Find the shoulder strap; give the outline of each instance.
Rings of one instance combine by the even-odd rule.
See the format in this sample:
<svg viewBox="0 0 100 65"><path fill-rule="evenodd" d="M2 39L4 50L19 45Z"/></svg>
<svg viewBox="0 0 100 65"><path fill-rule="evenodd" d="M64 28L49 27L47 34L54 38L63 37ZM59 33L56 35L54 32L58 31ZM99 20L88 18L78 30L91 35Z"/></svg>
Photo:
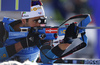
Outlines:
<svg viewBox="0 0 100 65"><path fill-rule="evenodd" d="M0 22L0 47L4 46L3 45L3 38L5 34L5 30L3 24L3 22Z"/></svg>

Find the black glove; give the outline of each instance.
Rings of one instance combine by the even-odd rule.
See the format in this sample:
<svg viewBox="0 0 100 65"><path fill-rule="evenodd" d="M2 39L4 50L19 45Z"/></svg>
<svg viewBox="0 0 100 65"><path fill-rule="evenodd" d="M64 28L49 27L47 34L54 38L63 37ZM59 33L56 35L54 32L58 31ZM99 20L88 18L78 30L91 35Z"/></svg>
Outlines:
<svg viewBox="0 0 100 65"><path fill-rule="evenodd" d="M66 30L64 39L64 43L72 43L72 39L70 38L77 38L78 34L77 33L78 30L75 28L75 24L73 23L71 24L70 24Z"/></svg>
<svg viewBox="0 0 100 65"><path fill-rule="evenodd" d="M39 33L37 32L32 32L31 34L30 32L26 38L22 38L20 41L22 46L24 47L22 48L31 47L35 45L38 45L40 40L39 35Z"/></svg>

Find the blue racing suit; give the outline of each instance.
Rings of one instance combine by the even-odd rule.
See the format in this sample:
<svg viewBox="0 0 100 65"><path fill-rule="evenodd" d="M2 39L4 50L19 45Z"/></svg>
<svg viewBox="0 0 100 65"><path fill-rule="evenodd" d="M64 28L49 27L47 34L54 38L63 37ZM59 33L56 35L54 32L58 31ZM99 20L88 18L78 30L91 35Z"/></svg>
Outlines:
<svg viewBox="0 0 100 65"><path fill-rule="evenodd" d="M23 62L28 59L31 61L35 62L38 56L40 50L39 49L37 46L33 46L33 47L26 48L18 52L18 53L11 57L8 56L7 52L5 47L16 43L20 41L20 39L19 38L15 39L10 39L8 37L4 43L4 47L2 48L0 48L1 52L2 51L4 52L0 55L3 56L3 54L6 54L6 58L2 58L0 59L1 61L4 60L16 60L22 62ZM6 32L10 32L10 31L14 32L14 29L10 26L10 22L11 23L15 20L11 19L8 19L11 21L5 21L5 18L3 21L5 29L8 31ZM44 49L43 51L47 50L48 52L51 48L48 49ZM44 60L41 58L43 61L45 61L49 62L46 60ZM55 56L52 52L50 53L54 55L52 56ZM43 46L41 45L40 45L41 47ZM43 56L42 53L41 56ZM51 61L54 62L54 61L55 60ZM43 58L45 58L44 56ZM47 44L48 44L48 43L47 42ZM51 58L52 58L52 57L51 56ZM43 63L44 63L44 62L43 62Z"/></svg>
<svg viewBox="0 0 100 65"><path fill-rule="evenodd" d="M7 60L14 60L14 59L19 61L22 62L28 59L33 62L35 62L38 57L39 51L38 47L37 46L33 46L33 47L26 48L22 50ZM2 22L4 23L4 27L7 32L13 31L12 32L15 30L10 26L10 22L11 23L15 20L13 19L7 18L9 19L5 18L4 18ZM7 53L5 49L5 45L6 46L8 46L16 43L20 41L20 39L19 38L15 39L11 39L7 38L5 42L3 42L3 44L4 48L2 48L3 49L4 49L6 54L7 56ZM6 21L6 19L7 19L7 20ZM1 53L1 55L2 55L2 54ZM8 57L9 57L9 56L8 55ZM1 48L0 49L1 50Z"/></svg>

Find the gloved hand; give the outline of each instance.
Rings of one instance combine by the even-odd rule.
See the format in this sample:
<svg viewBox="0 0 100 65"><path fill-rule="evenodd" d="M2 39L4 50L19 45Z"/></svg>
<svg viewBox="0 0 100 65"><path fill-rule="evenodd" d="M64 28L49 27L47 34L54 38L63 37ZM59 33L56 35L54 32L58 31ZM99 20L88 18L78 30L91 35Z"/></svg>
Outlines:
<svg viewBox="0 0 100 65"><path fill-rule="evenodd" d="M20 40L21 44L23 47L23 48L30 47L35 46L33 45L38 45L40 40L39 35L39 33L37 32L30 32L32 33L29 32L28 36L24 38L23 38Z"/></svg>
<svg viewBox="0 0 100 65"><path fill-rule="evenodd" d="M70 38L77 38L78 34L78 30L76 28L75 24L73 23L71 24L70 24L66 30L64 39L64 43L72 43L72 39Z"/></svg>

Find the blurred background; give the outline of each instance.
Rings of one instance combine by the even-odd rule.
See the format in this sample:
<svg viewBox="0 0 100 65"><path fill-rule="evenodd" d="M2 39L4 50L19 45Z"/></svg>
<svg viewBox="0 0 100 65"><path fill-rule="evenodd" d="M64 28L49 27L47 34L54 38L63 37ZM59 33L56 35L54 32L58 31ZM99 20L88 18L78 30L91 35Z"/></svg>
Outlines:
<svg viewBox="0 0 100 65"><path fill-rule="evenodd" d="M47 25L52 26L50 25L55 26L59 25L67 19L72 16L80 14L90 14L90 15L92 19L91 23L87 26L99 26L100 28L99 18L100 20L100 0L42 0L44 9L47 17ZM71 58L78 58L93 59L100 59L100 40L99 42L100 36L100 30L94 29L87 29L86 32L86 34L88 38L88 46L85 48L71 55L66 57L66 59ZM0 14L0 20L2 20L4 16L16 19L21 19L21 17L20 12L6 11L1 11Z"/></svg>

